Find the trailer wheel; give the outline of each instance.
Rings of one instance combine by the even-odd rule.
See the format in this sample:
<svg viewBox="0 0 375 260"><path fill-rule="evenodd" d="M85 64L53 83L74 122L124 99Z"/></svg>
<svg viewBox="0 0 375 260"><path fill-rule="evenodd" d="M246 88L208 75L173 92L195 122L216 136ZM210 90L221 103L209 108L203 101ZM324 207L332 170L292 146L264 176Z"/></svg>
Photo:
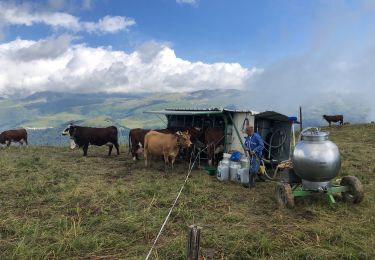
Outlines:
<svg viewBox="0 0 375 260"><path fill-rule="evenodd" d="M364 191L363 186L359 179L353 176L344 176L341 181L339 185L346 186L350 189L347 191L342 193L344 200L354 203L359 203L363 200L364 196Z"/></svg>
<svg viewBox="0 0 375 260"><path fill-rule="evenodd" d="M293 208L294 206L294 198L290 184L284 183L279 182L276 187L275 192L275 197L278 204L281 207Z"/></svg>

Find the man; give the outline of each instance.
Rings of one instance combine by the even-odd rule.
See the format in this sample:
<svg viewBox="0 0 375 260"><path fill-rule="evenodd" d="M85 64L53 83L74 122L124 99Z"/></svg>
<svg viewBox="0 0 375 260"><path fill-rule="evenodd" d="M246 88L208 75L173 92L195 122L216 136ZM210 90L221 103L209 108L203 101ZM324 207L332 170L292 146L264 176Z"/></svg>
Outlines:
<svg viewBox="0 0 375 260"><path fill-rule="evenodd" d="M260 166L260 158L261 158L264 147L264 143L260 135L256 133L254 133L254 127L250 126L246 128L247 137L245 141L245 147L248 152L249 152L250 156L250 160L249 183L250 187L254 187L255 185L255 178L259 170Z"/></svg>

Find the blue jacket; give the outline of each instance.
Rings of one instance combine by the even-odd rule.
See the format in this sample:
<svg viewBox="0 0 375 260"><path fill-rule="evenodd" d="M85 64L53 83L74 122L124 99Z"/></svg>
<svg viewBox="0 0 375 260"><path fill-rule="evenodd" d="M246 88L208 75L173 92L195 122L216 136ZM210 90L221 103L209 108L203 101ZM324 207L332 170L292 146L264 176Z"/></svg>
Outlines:
<svg viewBox="0 0 375 260"><path fill-rule="evenodd" d="M255 152L257 156L261 157L264 147L264 143L260 135L256 133L252 133L254 134L251 136L246 137L244 146L251 151L253 151Z"/></svg>

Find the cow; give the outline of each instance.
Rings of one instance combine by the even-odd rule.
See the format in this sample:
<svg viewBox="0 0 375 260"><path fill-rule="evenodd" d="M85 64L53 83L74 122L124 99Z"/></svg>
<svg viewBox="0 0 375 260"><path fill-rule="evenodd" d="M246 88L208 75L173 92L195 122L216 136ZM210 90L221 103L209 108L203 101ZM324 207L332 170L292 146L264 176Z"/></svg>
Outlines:
<svg viewBox="0 0 375 260"><path fill-rule="evenodd" d="M224 137L224 130L220 127L211 127L206 129L205 134L205 144L207 145L208 163L211 167L211 165L215 165L215 160L216 154L220 153L223 149Z"/></svg>
<svg viewBox="0 0 375 260"><path fill-rule="evenodd" d="M26 129L22 128L20 129L6 130L0 134L0 143L2 144L6 144L8 148L10 146L11 142L18 142L22 145L26 144L27 146L28 144L28 135Z"/></svg>
<svg viewBox="0 0 375 260"><path fill-rule="evenodd" d="M129 132L128 140L129 148L129 153L131 153L134 161L139 160L138 155L142 153L142 150L144 146L144 138L146 134L150 131L150 129L146 129L136 128L135 129L131 129Z"/></svg>
<svg viewBox="0 0 375 260"><path fill-rule="evenodd" d="M331 122L339 122L340 125L343 125L343 115L324 115L322 116L329 124L329 126L331 126Z"/></svg>
<svg viewBox="0 0 375 260"><path fill-rule="evenodd" d="M72 141L71 144L71 148L74 149L75 145L78 145L81 149L82 147L84 154L82 155L87 156L88 145L94 145L99 146L104 145L108 145L109 149L108 156L110 156L114 145L117 151L117 155L119 155L118 132L117 128L114 126L103 128L86 127L73 125L69 125L62 133L63 136L69 135Z"/></svg>
<svg viewBox="0 0 375 260"><path fill-rule="evenodd" d="M184 132L179 131L175 133L162 133L155 131L150 131L145 135L144 144L144 148L145 166L148 167L148 162L150 155L163 155L166 166L171 161L172 170L174 163L175 159L179 152L180 148L190 147L192 143L190 139L190 135L188 131Z"/></svg>
<svg viewBox="0 0 375 260"><path fill-rule="evenodd" d="M134 128L136 129L131 129L129 132L128 140L129 144L129 153L131 153L134 161L139 160L138 155L139 155L143 153L144 141L145 135L150 131L152 130L148 129ZM175 133L175 131L171 129L157 129L153 131L156 131L162 133Z"/></svg>

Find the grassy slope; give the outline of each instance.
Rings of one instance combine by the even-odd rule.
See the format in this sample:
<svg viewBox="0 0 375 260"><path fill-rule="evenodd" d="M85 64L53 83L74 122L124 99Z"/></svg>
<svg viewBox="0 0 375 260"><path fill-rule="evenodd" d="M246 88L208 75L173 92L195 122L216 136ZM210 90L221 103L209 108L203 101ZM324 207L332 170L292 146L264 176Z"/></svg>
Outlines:
<svg viewBox="0 0 375 260"><path fill-rule="evenodd" d="M2 149L0 159L0 258L67 258L71 257L139 259L144 258L166 215L184 179L187 167L186 163L179 163L175 172L163 175L163 164L154 161L152 169L145 169L142 161L134 164L122 147L122 156L106 158L106 147L90 148L88 158L81 158L81 151L70 151L66 148L32 147L23 150L12 146L10 150ZM154 252L154 258L167 259L180 259L185 253L186 226L197 223L203 226L202 241L203 253L216 259L221 257L233 259L256 258L292 259L301 258L315 259L324 258L375 258L375 157L374 153L375 137L375 125L352 126L330 128L332 138L339 146L342 153L343 164L342 175L357 175L365 185L365 199L360 205L350 205L339 200L337 205L329 205L324 198L301 198L296 201L296 208L292 210L278 209L273 199L273 182L259 183L253 191L232 183L222 183L198 170L193 172L164 232Z"/></svg>

